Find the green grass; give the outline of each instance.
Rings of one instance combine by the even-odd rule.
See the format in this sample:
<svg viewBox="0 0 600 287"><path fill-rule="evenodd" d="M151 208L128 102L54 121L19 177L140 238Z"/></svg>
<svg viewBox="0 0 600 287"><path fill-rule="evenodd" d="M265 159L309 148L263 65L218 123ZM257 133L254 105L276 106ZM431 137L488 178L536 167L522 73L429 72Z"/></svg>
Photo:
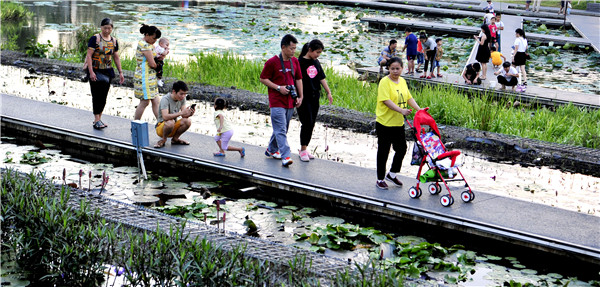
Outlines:
<svg viewBox="0 0 600 287"><path fill-rule="evenodd" d="M575 145L593 148L600 148L600 110L584 110L571 105L557 107L554 111L543 108L530 109L525 107L513 108L506 99L498 101L487 95L472 97L451 86L424 87L411 90L413 96L421 107L431 107L430 111L438 123L494 132L558 143ZM198 82L211 85L227 87L235 86L236 88L266 94L267 88L259 82L259 78L264 62L257 60L246 60L241 56L230 53L219 54L207 53L200 53L190 57L187 63L167 62L164 69L166 77L173 77L188 82ZM334 105L374 115L377 93L377 84L358 80L354 77L335 72L332 68L326 67L325 71L334 99ZM122 57L122 65L124 70L135 70L135 59ZM326 104L326 97L322 97L322 104Z"/></svg>
<svg viewBox="0 0 600 287"><path fill-rule="evenodd" d="M34 13L31 12L20 3L9 1L0 1L0 13L2 22L18 22L27 18Z"/></svg>

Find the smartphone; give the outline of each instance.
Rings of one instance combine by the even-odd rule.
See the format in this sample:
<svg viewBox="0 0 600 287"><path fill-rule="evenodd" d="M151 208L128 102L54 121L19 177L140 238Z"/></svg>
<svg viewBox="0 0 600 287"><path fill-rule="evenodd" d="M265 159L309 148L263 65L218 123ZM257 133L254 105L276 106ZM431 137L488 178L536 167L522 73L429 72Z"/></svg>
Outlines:
<svg viewBox="0 0 600 287"><path fill-rule="evenodd" d="M195 110L195 108L196 104L192 104L190 108L193 110Z"/></svg>

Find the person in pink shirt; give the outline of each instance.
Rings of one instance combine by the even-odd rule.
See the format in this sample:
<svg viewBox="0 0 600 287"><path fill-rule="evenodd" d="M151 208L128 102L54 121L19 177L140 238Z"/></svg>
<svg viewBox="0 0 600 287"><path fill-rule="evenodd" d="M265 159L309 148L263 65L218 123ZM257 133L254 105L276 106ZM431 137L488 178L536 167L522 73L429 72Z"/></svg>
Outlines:
<svg viewBox="0 0 600 287"><path fill-rule="evenodd" d="M498 50L497 33L498 29L496 25L496 17L492 17L491 20L491 24L489 25L490 35L491 35L490 46L490 50L492 46L496 47L496 50Z"/></svg>

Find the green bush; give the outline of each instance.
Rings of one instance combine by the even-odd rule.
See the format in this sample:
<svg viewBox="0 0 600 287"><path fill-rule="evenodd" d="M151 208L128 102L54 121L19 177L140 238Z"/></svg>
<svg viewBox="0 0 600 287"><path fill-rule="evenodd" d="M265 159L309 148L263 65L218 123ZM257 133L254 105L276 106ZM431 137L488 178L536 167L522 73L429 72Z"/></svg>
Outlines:
<svg viewBox="0 0 600 287"><path fill-rule="evenodd" d="M17 22L21 21L30 17L33 13L31 12L20 3L9 1L0 1L0 6L1 22Z"/></svg>
<svg viewBox="0 0 600 287"><path fill-rule="evenodd" d="M36 42L35 39L31 39L29 44L26 46L25 50L26 54L30 57L34 57L45 58L49 50L49 48L53 47L49 39L46 44L44 44Z"/></svg>

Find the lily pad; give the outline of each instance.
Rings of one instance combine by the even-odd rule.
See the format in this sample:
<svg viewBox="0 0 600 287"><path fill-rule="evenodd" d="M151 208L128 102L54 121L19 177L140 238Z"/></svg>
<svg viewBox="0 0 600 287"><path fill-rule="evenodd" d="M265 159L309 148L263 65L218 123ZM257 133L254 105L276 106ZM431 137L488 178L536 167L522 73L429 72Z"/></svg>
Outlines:
<svg viewBox="0 0 600 287"><path fill-rule="evenodd" d="M139 170L137 167L127 166L123 166L119 167L113 168L113 171L118 173L131 174L136 174L140 171Z"/></svg>
<svg viewBox="0 0 600 287"><path fill-rule="evenodd" d="M331 224L331 225L342 224L344 221L345 220L337 217L321 216L319 216L314 218L313 217L313 221L318 224L324 225Z"/></svg>
<svg viewBox="0 0 600 287"><path fill-rule="evenodd" d="M174 198L165 202L166 205L175 206L186 206L190 205L194 203L194 200L181 198Z"/></svg>
<svg viewBox="0 0 600 287"><path fill-rule="evenodd" d="M166 182L164 182L165 188L174 189L179 189L188 188L189 185L188 184L184 182L168 181Z"/></svg>
<svg viewBox="0 0 600 287"><path fill-rule="evenodd" d="M162 194L167 196L180 197L184 196L189 193L190 193L190 191L186 189L176 189L171 188L163 190Z"/></svg>
<svg viewBox="0 0 600 287"><path fill-rule="evenodd" d="M281 208L289 210L294 211L298 210L299 208L295 206L284 206Z"/></svg>
<svg viewBox="0 0 600 287"><path fill-rule="evenodd" d="M200 189L205 188L209 189L218 187L219 185L218 183L206 181L200 181L196 182L192 182L190 183L190 187L193 189Z"/></svg>
<svg viewBox="0 0 600 287"><path fill-rule="evenodd" d="M164 187L164 183L160 181L146 181L144 185L145 188L152 188L157 189L162 188Z"/></svg>
<svg viewBox="0 0 600 287"><path fill-rule="evenodd" d="M137 195L154 196L159 195L163 193L163 190L159 189L153 189L147 188L149 189L144 189L138 192L136 192L136 196Z"/></svg>
<svg viewBox="0 0 600 287"><path fill-rule="evenodd" d="M159 198L155 196L139 195L135 195L128 198L136 204L140 204L145 205L156 203L159 201Z"/></svg>

